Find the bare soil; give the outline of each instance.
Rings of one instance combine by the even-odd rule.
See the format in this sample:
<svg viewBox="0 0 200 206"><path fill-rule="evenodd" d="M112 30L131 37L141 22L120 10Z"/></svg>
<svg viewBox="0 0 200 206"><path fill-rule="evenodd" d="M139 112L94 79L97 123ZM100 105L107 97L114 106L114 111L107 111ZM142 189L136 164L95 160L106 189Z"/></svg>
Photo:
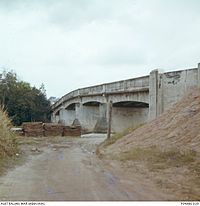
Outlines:
<svg viewBox="0 0 200 206"><path fill-rule="evenodd" d="M80 200L169 200L174 196L166 194L151 181L151 179L146 178L142 172L138 172L127 169L124 170L118 163L118 161L108 161L99 159L95 153L97 144L101 143L105 139L105 135L90 134L80 138L71 138L61 137L43 138L20 137L18 140L22 152L17 157L22 160L20 165L16 165L13 169L9 169L7 173L0 177L0 201L13 200L36 200L51 201L55 200L59 201Z"/></svg>

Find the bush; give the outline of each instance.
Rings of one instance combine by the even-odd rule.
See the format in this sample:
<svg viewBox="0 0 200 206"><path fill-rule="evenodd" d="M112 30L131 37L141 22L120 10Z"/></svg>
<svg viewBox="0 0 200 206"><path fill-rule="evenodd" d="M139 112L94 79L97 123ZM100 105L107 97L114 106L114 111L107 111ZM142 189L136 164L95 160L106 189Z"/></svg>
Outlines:
<svg viewBox="0 0 200 206"><path fill-rule="evenodd" d="M10 131L10 130L12 126L11 122L8 117L6 112L1 108L0 109L0 159L1 159L5 157L10 157L16 154L17 150L16 138L14 133Z"/></svg>

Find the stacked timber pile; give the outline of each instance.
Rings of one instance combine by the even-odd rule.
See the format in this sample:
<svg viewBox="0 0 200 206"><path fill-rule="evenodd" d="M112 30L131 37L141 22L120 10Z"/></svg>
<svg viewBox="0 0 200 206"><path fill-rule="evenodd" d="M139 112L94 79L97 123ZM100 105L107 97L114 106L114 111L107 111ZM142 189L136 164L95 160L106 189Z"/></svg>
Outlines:
<svg viewBox="0 0 200 206"><path fill-rule="evenodd" d="M81 136L81 126L64 126L63 135L64 136Z"/></svg>
<svg viewBox="0 0 200 206"><path fill-rule="evenodd" d="M22 126L24 133L25 136L34 136L32 137L43 136L44 134L43 123L41 122L26 122L22 124Z"/></svg>
<svg viewBox="0 0 200 206"><path fill-rule="evenodd" d="M63 124L51 123L44 123L44 135L47 136L63 136L63 132L64 128Z"/></svg>
<svg viewBox="0 0 200 206"><path fill-rule="evenodd" d="M69 136L73 137L74 136L76 137L81 136L81 126L77 125L76 127L75 125L69 126L64 126L63 124L57 123L51 123L33 122L26 122L22 124L22 130L24 135L30 137L30 136L34 137L41 136L47 136L45 137L52 136Z"/></svg>

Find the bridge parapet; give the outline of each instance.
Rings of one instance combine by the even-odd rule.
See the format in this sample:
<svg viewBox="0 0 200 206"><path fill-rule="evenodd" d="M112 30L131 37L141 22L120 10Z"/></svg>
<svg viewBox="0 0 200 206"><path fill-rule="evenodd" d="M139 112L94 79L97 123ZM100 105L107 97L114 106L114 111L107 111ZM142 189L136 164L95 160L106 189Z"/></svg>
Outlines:
<svg viewBox="0 0 200 206"><path fill-rule="evenodd" d="M149 87L149 76L142 76L144 77L140 77L132 79L125 80L116 82L110 83L105 84L105 93L120 92L133 91L141 88L148 87Z"/></svg>
<svg viewBox="0 0 200 206"><path fill-rule="evenodd" d="M130 92L138 91L143 89L148 90L149 86L149 76L145 76L141 77L125 80L109 83L88 87L75 90L65 95L61 98L53 105L52 106L52 110L54 110L56 108L61 106L62 104L70 99L75 98L79 96L81 97L85 96L89 96L107 94L112 94L123 92L123 93Z"/></svg>

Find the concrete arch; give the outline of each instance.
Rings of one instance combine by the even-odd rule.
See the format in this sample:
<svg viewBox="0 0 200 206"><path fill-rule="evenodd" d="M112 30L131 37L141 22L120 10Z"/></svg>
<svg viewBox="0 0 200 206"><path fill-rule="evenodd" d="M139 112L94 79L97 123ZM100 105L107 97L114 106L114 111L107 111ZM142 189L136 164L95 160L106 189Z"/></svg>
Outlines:
<svg viewBox="0 0 200 206"><path fill-rule="evenodd" d="M149 93L145 91L144 92L130 93L121 94L109 95L108 100L108 101L112 101L113 103L114 105L114 103L123 102L127 101L128 103L129 101L136 102L142 102L148 104L149 104Z"/></svg>
<svg viewBox="0 0 200 206"><path fill-rule="evenodd" d="M106 100L104 96L100 95L95 95L97 96L91 96L87 97L86 95L86 97L82 97L81 100L81 102L84 106L85 103L92 102L98 102L102 104L102 103L106 103Z"/></svg>
<svg viewBox="0 0 200 206"><path fill-rule="evenodd" d="M80 99L78 98L72 98L74 99L70 99L69 101L64 102L63 106L65 109L69 107L70 105L75 104L80 104Z"/></svg>

